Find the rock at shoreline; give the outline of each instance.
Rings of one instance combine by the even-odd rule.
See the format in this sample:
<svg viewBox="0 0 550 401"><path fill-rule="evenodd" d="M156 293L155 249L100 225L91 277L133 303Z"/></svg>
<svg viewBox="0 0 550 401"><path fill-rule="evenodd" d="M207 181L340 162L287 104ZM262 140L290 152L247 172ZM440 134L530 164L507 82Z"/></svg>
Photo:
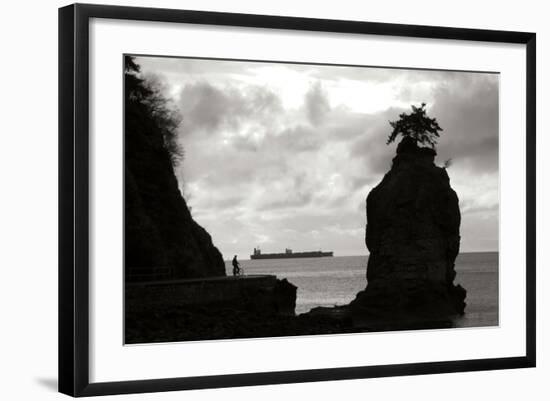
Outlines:
<svg viewBox="0 0 550 401"><path fill-rule="evenodd" d="M460 244L459 228L461 219L457 195L450 185L446 169L434 165L435 149L418 147L415 141L405 137L398 147L391 169L369 194L367 200L367 211L366 244L370 254L367 270L368 287L357 295L349 306L355 321L377 322L383 325L415 325L419 322L443 321L452 316L464 314L466 291L460 286L453 283L456 273L454 267Z"/></svg>
<svg viewBox="0 0 550 401"><path fill-rule="evenodd" d="M299 334L308 330L316 330L318 323L308 329L305 322L295 316L296 287L285 279L278 279L273 275L236 277L215 277L203 279L179 280L127 284L125 290L125 343L134 343L218 339L229 338L262 337Z"/></svg>

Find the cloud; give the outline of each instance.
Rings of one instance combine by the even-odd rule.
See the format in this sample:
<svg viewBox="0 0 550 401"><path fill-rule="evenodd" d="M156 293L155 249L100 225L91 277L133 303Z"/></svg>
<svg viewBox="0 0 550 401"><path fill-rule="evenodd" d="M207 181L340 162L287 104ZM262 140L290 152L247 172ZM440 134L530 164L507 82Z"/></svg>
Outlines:
<svg viewBox="0 0 550 401"><path fill-rule="evenodd" d="M252 70L255 65L248 62L243 62L224 60L166 57L136 57L136 61L140 66L142 71L154 71L165 76L171 83L182 80L192 82L199 80L210 79L217 77L226 81L230 77L234 76L237 80L244 74L252 74Z"/></svg>
<svg viewBox="0 0 550 401"><path fill-rule="evenodd" d="M184 85L180 93L178 104L183 118L182 133L198 133L211 135L220 130L238 131L244 123L251 118L256 120L268 117L273 114L281 111L280 100L275 94L263 87L248 87L242 88L231 86L219 87L204 81Z"/></svg>
<svg viewBox="0 0 550 401"><path fill-rule="evenodd" d="M300 124L285 129L276 135L265 139L265 146L275 146L283 150L292 153L304 151L311 151L318 150L322 144L317 132L313 128Z"/></svg>
<svg viewBox="0 0 550 401"><path fill-rule="evenodd" d="M259 205L258 210L272 210L284 208L291 208L302 207L309 204L314 196L310 193L300 191L293 193L286 193L285 196L267 200L267 201Z"/></svg>
<svg viewBox="0 0 550 401"><path fill-rule="evenodd" d="M185 128L190 131L201 130L201 131L212 132L219 129L223 124L228 124L233 120L234 116L232 112L238 105L231 102L231 94L226 93L205 82L201 82L195 84L187 85L181 92L179 105L183 115Z"/></svg>
<svg viewBox="0 0 550 401"><path fill-rule="evenodd" d="M462 79L457 77L449 83L438 87L434 92L434 105L429 111L437 118L444 130L438 147L438 151L441 161L451 157L455 163L460 163L461 167L474 171L479 170L495 172L498 170L499 95L498 90L498 75L465 74Z"/></svg>
<svg viewBox="0 0 550 401"><path fill-rule="evenodd" d="M330 111L330 105L328 100L327 95L319 81L311 86L310 90L306 93L305 98L305 105L307 116L309 120L313 126L319 126L325 119L327 115Z"/></svg>
<svg viewBox="0 0 550 401"><path fill-rule="evenodd" d="M390 146L386 145L387 138L392 129L388 122L397 119L398 115L404 111L404 109L397 109L392 107L382 112L369 116L367 125L364 129L365 133L354 140L351 145L351 156L360 159L367 170L373 174L378 175L383 175L391 166L391 162L395 154L395 145Z"/></svg>

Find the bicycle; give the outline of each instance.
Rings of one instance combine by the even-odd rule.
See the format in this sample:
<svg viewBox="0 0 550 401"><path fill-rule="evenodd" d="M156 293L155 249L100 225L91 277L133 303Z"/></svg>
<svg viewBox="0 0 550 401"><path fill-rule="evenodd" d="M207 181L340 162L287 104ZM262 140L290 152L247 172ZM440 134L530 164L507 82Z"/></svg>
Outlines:
<svg viewBox="0 0 550 401"><path fill-rule="evenodd" d="M243 276L244 274L244 269L239 265L235 270L234 268L233 275L234 277Z"/></svg>

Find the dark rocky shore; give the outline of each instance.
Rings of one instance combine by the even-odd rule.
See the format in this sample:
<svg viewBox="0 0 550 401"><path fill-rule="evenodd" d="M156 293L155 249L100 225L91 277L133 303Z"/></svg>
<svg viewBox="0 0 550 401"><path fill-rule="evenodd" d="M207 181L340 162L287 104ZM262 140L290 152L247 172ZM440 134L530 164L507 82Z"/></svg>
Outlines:
<svg viewBox="0 0 550 401"><path fill-rule="evenodd" d="M353 332L353 325L349 316L339 316L335 308L327 314L315 310L307 314L296 316L294 312L297 288L285 279L279 280L274 275L236 277L216 277L207 279L185 280L134 283L126 286L126 343L134 343L263 337L286 336L310 334Z"/></svg>

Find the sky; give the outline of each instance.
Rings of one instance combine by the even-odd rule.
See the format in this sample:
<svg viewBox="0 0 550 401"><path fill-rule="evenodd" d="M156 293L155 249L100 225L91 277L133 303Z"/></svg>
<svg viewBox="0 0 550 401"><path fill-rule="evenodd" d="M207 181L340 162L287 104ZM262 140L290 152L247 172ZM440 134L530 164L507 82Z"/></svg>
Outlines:
<svg viewBox="0 0 550 401"><path fill-rule="evenodd" d="M452 159L448 172L453 189L457 192L462 216L461 231L461 252L498 251L499 177L498 161L499 99L499 75L492 73L483 73L297 64L175 58L137 57L143 76L157 81L181 117L178 136L185 153L183 161L175 168L178 182L195 220L209 232L226 260L237 254L240 259L248 259L254 247L260 247L263 253L280 252L287 248L297 251L317 250L334 251L335 256L368 254L364 241L366 219L365 200L370 190L379 183L390 168L397 143L385 144L391 129L389 121L397 120L400 113L410 111L410 107L424 102L429 116L436 118L443 130L437 148L436 165Z"/></svg>

